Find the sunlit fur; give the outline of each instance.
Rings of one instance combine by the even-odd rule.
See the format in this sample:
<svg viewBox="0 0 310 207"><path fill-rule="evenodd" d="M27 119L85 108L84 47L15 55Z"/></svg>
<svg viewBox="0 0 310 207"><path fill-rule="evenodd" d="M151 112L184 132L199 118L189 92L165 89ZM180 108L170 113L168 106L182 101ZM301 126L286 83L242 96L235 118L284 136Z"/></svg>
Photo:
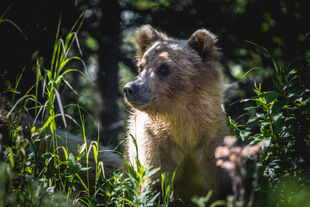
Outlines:
<svg viewBox="0 0 310 207"><path fill-rule="evenodd" d="M218 146L227 132L224 113L221 107L222 101L222 73L215 61L220 55L215 45L216 41L215 36L205 30L199 30L191 36L189 40L176 40L168 37L149 26L144 26L137 33L136 41L138 48L138 63L141 78L146 71L151 77L149 94L157 98L144 106L133 108L128 128L127 151L128 160L135 165L137 155L142 164L150 163L155 167L161 167L161 170L172 174L178 166L175 182L175 194L188 201L193 194L205 195L211 189L219 193L223 178L215 165L214 154L215 147ZM156 75L156 70L163 62L169 66L170 72L168 76L163 78ZM130 136L131 135L136 139L138 147L138 154ZM158 179L159 173L150 179Z"/></svg>

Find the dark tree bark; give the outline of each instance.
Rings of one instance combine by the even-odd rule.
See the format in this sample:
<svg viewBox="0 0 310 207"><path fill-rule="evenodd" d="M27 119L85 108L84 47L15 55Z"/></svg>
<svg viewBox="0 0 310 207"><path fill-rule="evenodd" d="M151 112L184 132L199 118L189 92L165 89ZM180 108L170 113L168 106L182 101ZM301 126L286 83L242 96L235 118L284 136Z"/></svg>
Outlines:
<svg viewBox="0 0 310 207"><path fill-rule="evenodd" d="M99 91L96 98L99 104L97 113L103 134L104 138L102 141L103 144L109 144L116 145L118 142L118 134L120 129L119 124L119 109L117 103L117 99L119 95L118 73L119 51L120 39L119 41L120 27L120 14L121 10L117 1L100 1L99 7L101 10L102 14L99 25L99 53L98 55L99 59L99 68L97 76L97 83Z"/></svg>

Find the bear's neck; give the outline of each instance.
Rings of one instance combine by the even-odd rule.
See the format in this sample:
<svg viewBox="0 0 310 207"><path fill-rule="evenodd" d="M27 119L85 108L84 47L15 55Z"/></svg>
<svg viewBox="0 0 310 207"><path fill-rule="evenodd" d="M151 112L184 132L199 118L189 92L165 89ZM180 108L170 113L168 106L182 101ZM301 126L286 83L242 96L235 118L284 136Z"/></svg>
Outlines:
<svg viewBox="0 0 310 207"><path fill-rule="evenodd" d="M150 118L154 121L157 122L156 126L161 126L157 131L164 131L163 134L169 134L170 139L180 146L181 148L188 149L193 149L201 144L213 143L215 138L221 138L217 136L223 136L227 135L227 132L225 119L225 115L221 106L221 97L213 97L212 99L205 97L200 94L200 96L192 96L190 100L185 104L177 106L170 112L163 114L157 115Z"/></svg>

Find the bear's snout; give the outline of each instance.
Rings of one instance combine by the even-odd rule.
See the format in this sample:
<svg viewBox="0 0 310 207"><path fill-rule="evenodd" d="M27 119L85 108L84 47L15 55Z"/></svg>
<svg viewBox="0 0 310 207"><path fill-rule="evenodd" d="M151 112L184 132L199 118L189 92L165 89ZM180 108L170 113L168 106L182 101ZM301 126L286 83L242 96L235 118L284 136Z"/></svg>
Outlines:
<svg viewBox="0 0 310 207"><path fill-rule="evenodd" d="M138 92L137 93L138 89L138 88L134 82L130 82L126 84L123 89L124 97L130 102L133 98Z"/></svg>
<svg viewBox="0 0 310 207"><path fill-rule="evenodd" d="M138 80L135 79L135 80L128 83L124 86L123 90L123 94L126 101L132 106L136 108L139 108L146 105L150 103L155 99L150 92L149 88L149 84L148 84L145 82Z"/></svg>

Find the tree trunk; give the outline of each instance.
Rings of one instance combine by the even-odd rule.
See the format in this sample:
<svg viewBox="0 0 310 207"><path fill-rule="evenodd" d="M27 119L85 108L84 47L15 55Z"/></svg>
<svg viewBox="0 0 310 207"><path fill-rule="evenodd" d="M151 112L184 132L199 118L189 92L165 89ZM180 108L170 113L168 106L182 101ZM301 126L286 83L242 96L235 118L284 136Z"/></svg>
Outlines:
<svg viewBox="0 0 310 207"><path fill-rule="evenodd" d="M101 129L105 138L100 141L104 144L109 144L116 145L118 142L118 133L121 127L118 127L119 117L119 109L117 104L117 100L119 96L118 70L118 63L119 61L118 54L120 42L119 38L120 34L120 8L117 1L101 1L98 8L101 8L102 16L100 20L100 24L98 29L100 34L99 41L99 52L98 56L99 62L99 68L97 76L97 83L99 91L96 98L98 104L99 102L97 117L99 118Z"/></svg>

